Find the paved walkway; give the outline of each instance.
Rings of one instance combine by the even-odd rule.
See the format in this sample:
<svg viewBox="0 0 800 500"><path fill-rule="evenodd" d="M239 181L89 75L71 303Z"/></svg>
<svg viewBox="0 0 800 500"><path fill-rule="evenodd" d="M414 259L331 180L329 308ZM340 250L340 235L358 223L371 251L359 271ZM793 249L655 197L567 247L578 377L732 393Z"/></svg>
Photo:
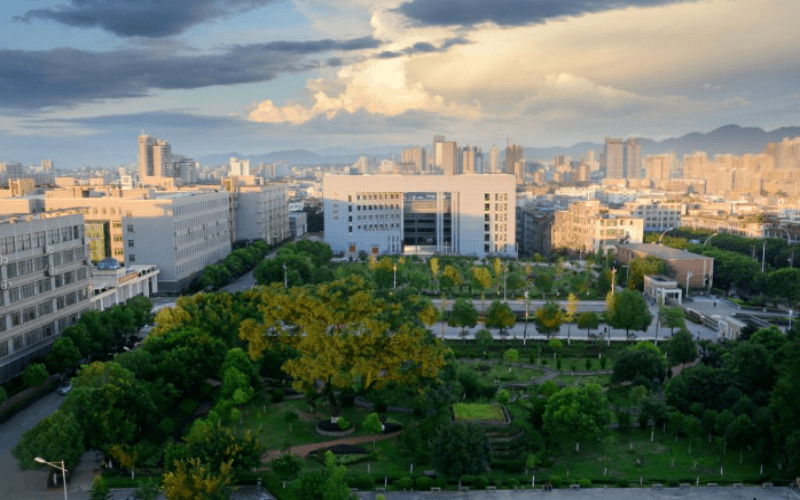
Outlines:
<svg viewBox="0 0 800 500"><path fill-rule="evenodd" d="M289 451L294 455L301 457L305 457L310 453L314 451L336 445L344 444L349 445L361 445L370 443L374 441L380 441L393 438L399 435L403 431L398 431L390 434L359 436L353 437L347 437L335 440L296 446L291 447ZM262 455L262 462L266 462L279 457L284 452L281 450L269 450Z"/></svg>
<svg viewBox="0 0 800 500"><path fill-rule="evenodd" d="M755 487L738 488L726 487L714 487L666 488L659 490L648 488L595 488L578 490L560 489L547 492L540 489L532 490L528 484L526 490L475 491L465 492L389 492L385 493L386 500L518 500L522 499L573 500L735 500L785 500L798 498L791 495L786 487L767 488ZM373 492L359 492L358 497L362 500L375 500L377 494Z"/></svg>

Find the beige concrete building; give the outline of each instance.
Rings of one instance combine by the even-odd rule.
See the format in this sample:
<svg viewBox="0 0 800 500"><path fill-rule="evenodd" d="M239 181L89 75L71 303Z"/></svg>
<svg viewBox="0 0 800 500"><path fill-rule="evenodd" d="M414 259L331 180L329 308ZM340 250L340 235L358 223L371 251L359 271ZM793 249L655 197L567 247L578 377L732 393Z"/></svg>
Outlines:
<svg viewBox="0 0 800 500"><path fill-rule="evenodd" d="M139 265L124 267L115 259L107 258L102 261L92 270L91 277L92 292L91 303L93 309L102 311L109 307L124 304L131 298L138 295L148 297L158 292L157 279L159 271L154 265Z"/></svg>
<svg viewBox="0 0 800 500"><path fill-rule="evenodd" d="M146 186L190 185L196 183L198 164L193 160L184 156L172 153L170 142L143 134L138 137L139 149L139 166L140 182Z"/></svg>
<svg viewBox="0 0 800 500"><path fill-rule="evenodd" d="M88 264L83 215L76 211L62 211L32 215L8 216L0 217L0 382L4 382L22 372L30 360L46 354L63 329L73 324L82 313L90 309L90 268Z"/></svg>
<svg viewBox="0 0 800 500"><path fill-rule="evenodd" d="M714 268L714 259L709 257L682 250L656 244L621 244L616 246L616 258L623 264L627 265L635 258L645 258L649 256L655 256L665 261L675 272L675 280L679 286L686 287L688 275L688 288L699 288L703 289L712 287Z"/></svg>
<svg viewBox="0 0 800 500"><path fill-rule="evenodd" d="M254 179L230 177L223 179L222 186L231 197L232 218L235 222L232 237L232 241L251 240L263 240L272 245L282 242L290 237L289 217L289 209L287 184L276 183L272 184L255 184Z"/></svg>
<svg viewBox="0 0 800 500"><path fill-rule="evenodd" d="M681 203L644 198L640 198L635 201L626 202L623 208L632 217L641 217L644 221L644 231L664 231L668 229L681 226L681 215L685 210L685 206Z"/></svg>
<svg viewBox="0 0 800 500"><path fill-rule="evenodd" d="M609 209L600 204L596 199L583 202L575 203L570 205L567 211L556 211L551 234L551 243L554 249L565 249L576 252L581 251L593 251L613 249L615 245L623 242L640 244L643 240L644 222L642 218L632 216L624 211Z"/></svg>

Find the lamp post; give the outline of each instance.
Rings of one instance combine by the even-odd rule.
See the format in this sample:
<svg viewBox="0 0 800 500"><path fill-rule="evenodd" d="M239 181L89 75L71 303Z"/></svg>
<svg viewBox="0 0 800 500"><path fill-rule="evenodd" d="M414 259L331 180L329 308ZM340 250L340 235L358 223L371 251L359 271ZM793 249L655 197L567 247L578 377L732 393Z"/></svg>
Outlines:
<svg viewBox="0 0 800 500"><path fill-rule="evenodd" d="M527 329L529 313L529 291L525 290L524 294L525 300L525 323L523 343L524 347L526 345L527 333Z"/></svg>
<svg viewBox="0 0 800 500"><path fill-rule="evenodd" d="M661 233L658 240L658 243L660 246L662 239L666 233L674 229L674 227L671 227Z"/></svg>
<svg viewBox="0 0 800 500"><path fill-rule="evenodd" d="M687 299L689 295L689 282L690 278L695 274L691 271L688 271L686 277L686 295Z"/></svg>
<svg viewBox="0 0 800 500"><path fill-rule="evenodd" d="M283 263L284 277L284 282L285 288L289 289L288 288L288 281L287 266L286 262Z"/></svg>
<svg viewBox="0 0 800 500"><path fill-rule="evenodd" d="M396 289L396 285L397 271L397 266L395 263L393 266L393 289L397 290Z"/></svg>
<svg viewBox="0 0 800 500"><path fill-rule="evenodd" d="M787 334L789 330L790 332L791 330L792 318L793 314L793 310L791 309L789 309L789 318Z"/></svg>
<svg viewBox="0 0 800 500"><path fill-rule="evenodd" d="M507 293L507 272L508 268L504 266L503 283L503 291L504 303L507 299L506 300Z"/></svg>
<svg viewBox="0 0 800 500"><path fill-rule="evenodd" d="M710 240L715 236L721 233L717 232L715 232L705 240L703 244L704 246L707 245Z"/></svg>
<svg viewBox="0 0 800 500"><path fill-rule="evenodd" d="M58 466L57 463L51 463L46 461L40 457L36 456L34 460L39 463L45 464L54 468L62 471L62 479L64 490L64 496L65 500L69 500L68 499L66 480L66 470L63 459L61 462L61 467Z"/></svg>

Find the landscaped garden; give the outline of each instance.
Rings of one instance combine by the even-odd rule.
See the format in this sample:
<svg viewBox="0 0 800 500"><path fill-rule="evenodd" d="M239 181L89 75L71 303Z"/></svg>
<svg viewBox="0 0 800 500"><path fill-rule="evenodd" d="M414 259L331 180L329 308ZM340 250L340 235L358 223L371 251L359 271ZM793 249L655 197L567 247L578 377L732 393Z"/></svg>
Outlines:
<svg viewBox="0 0 800 500"><path fill-rule="evenodd" d="M496 422L501 423L505 421L505 415L501 407L497 405L470 403L457 403L453 405L454 420L457 422Z"/></svg>

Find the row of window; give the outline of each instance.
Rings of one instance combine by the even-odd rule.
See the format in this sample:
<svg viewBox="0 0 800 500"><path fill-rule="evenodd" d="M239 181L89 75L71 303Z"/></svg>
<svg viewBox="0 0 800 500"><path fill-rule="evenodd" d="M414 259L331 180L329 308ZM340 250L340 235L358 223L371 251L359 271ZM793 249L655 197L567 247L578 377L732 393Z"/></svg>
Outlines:
<svg viewBox="0 0 800 500"><path fill-rule="evenodd" d="M12 303L32 297L52 290L52 283L50 278L41 279L14 287L9 290L9 303Z"/></svg>
<svg viewBox="0 0 800 500"><path fill-rule="evenodd" d="M492 199L492 194L494 195L494 201L507 201L508 199L508 193L504 192L500 193L485 193L485 201L491 201Z"/></svg>
<svg viewBox="0 0 800 500"><path fill-rule="evenodd" d="M69 226L31 233L24 233L19 235L0 238L0 255L8 255L20 251L28 250L32 248L40 248L50 245L82 238L84 229L82 225Z"/></svg>
<svg viewBox="0 0 800 500"><path fill-rule="evenodd" d="M208 254L197 257L186 263L176 266L177 277L179 278L187 276L192 273L201 269L207 265L220 261L229 253L229 249L222 248ZM132 258L130 262L134 262Z"/></svg>
<svg viewBox="0 0 800 500"><path fill-rule="evenodd" d="M47 256L40 257L12 262L7 265L7 278L10 279L19 277L36 272L41 272L48 268L49 264L49 257Z"/></svg>
<svg viewBox="0 0 800 500"><path fill-rule="evenodd" d="M178 217L202 211L217 209L224 206L227 211L229 204L229 200L220 198L220 199L191 203L186 205L174 206L173 211L174 216Z"/></svg>
<svg viewBox="0 0 800 500"><path fill-rule="evenodd" d="M86 251L86 247L81 246L54 253L53 260L54 266L61 266L73 262L82 260L87 257Z"/></svg>
<svg viewBox="0 0 800 500"><path fill-rule="evenodd" d="M9 354L9 342L13 345L14 352L19 352L29 347L39 343L53 336L55 331L54 324L48 324L34 329L24 334L18 335L14 337L9 341L5 341L0 342L0 358L7 357Z"/></svg>
<svg viewBox="0 0 800 500"><path fill-rule="evenodd" d="M400 193L356 193L356 201L388 200L400 199ZM348 201L351 202L353 201L353 196L348 194Z"/></svg>
<svg viewBox="0 0 800 500"><path fill-rule="evenodd" d="M24 309L13 311L9 314L11 327L16 327L22 325L49 314L53 313L53 300L52 299L41 302L37 305L30 306ZM6 321L6 317L2 316L0 319L0 332L5 331L7 326Z"/></svg>

